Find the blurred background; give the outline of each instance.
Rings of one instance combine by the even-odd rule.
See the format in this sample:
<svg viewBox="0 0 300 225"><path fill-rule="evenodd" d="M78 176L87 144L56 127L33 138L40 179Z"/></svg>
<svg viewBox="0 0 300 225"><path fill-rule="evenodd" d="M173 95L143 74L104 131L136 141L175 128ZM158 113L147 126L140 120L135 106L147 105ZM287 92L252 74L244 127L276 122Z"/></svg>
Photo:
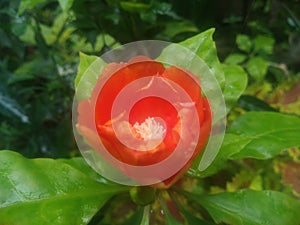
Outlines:
<svg viewBox="0 0 300 225"><path fill-rule="evenodd" d="M280 111L300 115L300 73L300 0L184 0L75 0L0 0L0 149L8 149L17 151L28 157L67 157L79 155L73 136L71 118L72 103L74 92L74 79L79 61L79 51L99 56L111 48L133 41L154 39L175 42L179 42L212 27L217 28L214 37L220 59L223 63L241 65L249 74L249 86L229 116L229 122L243 111L257 110Z"/></svg>

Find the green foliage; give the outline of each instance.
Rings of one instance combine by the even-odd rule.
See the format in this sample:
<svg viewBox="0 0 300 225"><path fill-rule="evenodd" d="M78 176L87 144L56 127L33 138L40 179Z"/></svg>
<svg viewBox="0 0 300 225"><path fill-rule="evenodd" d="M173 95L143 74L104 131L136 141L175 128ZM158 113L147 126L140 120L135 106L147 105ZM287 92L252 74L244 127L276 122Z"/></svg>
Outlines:
<svg viewBox="0 0 300 225"><path fill-rule="evenodd" d="M263 224L268 225L279 225L283 224L290 225L298 224L300 220L299 209L300 211L300 203L297 201L279 192L269 191L240 190L240 191L231 193L229 192L212 195L200 196L188 194L188 197L195 201L206 209L217 223L224 222L228 224L241 225L259 225Z"/></svg>
<svg viewBox="0 0 300 225"><path fill-rule="evenodd" d="M84 165L82 158L72 159L63 161L50 159L27 159L18 154L11 151L3 151L0 151L0 172L1 176L0 197L0 224L62 224L87 224L93 216L105 203L109 199L114 195L127 189L126 188L115 184L109 184L106 182L100 182L99 176L89 167Z"/></svg>
<svg viewBox="0 0 300 225"><path fill-rule="evenodd" d="M205 225L222 224L240 225L277 224L295 225L299 223L299 191L297 187L300 157L299 80L299 45L300 29L298 16L300 8L294 1L252 1L251 6L245 1L221 1L217 4L213 1L186 1L130 0L84 1L64 0L1 0L0 5L0 149L13 149L28 157L63 157L67 159L28 159L12 151L0 151L0 224L142 224L201 224ZM145 39L159 39L178 43L191 50L205 62L222 87L228 115L228 126L221 149L212 164L204 171L198 171L198 163L194 163L185 177L167 191L149 191L152 195L147 206L143 207L140 201L133 197L137 195L136 188L120 186L100 176L87 165L82 158L69 158L78 154L73 136L71 122L71 107L75 90L80 86L90 92L76 93L80 100L90 97L91 90L106 63L97 56L123 43ZM170 54L171 49L166 48L162 54ZM89 75L82 81L82 75ZM224 60L220 62L218 55Z"/></svg>
<svg viewBox="0 0 300 225"><path fill-rule="evenodd" d="M205 177L215 173L224 167L227 160L232 159L230 160L246 158L268 159L274 157L283 151L289 148L300 146L300 142L299 138L300 134L300 120L298 117L271 112L249 112L239 117L232 123L227 132L220 150L217 156L213 162L208 168L208 169L202 172L198 171L196 164L190 168L189 174L192 176L201 177Z"/></svg>

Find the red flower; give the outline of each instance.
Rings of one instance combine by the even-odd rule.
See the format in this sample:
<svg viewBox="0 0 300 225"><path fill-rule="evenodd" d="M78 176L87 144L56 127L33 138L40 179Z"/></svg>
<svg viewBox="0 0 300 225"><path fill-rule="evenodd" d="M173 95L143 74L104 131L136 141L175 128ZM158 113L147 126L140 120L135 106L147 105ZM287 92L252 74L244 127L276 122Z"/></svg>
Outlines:
<svg viewBox="0 0 300 225"><path fill-rule="evenodd" d="M89 144L101 154L99 147L99 139L107 151L116 159L124 163L135 166L147 166L162 162L173 154L176 148L180 147L177 159L181 159L192 145L193 151L190 158L170 177L168 177L155 187L167 188L179 179L188 169L192 161L205 146L210 133L212 120L210 106L208 100L202 96L200 87L193 77L189 72L174 66L167 68L161 63L141 56L134 58L127 63L111 63L106 66L93 91L90 99L79 102L78 109L79 113L77 127L79 131L85 138ZM132 85L125 97L132 98L136 96L146 96L133 103L129 113L125 108L130 101L126 102L120 101L119 110L114 111L114 105L123 90ZM182 103L182 97L179 93L179 89L186 93L190 101ZM162 97L162 94L172 99L172 102ZM156 96L149 90L161 92ZM96 126L97 132L92 128ZM128 118L124 115L128 112Z"/></svg>

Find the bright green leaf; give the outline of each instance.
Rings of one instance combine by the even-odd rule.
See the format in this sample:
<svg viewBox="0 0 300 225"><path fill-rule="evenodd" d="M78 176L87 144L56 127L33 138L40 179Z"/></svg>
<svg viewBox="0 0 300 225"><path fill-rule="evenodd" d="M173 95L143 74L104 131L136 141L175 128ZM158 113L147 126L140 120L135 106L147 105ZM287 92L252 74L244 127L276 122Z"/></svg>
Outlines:
<svg viewBox="0 0 300 225"><path fill-rule="evenodd" d="M262 52L260 53L272 54L275 41L273 38L267 36L259 35L255 37L253 43L254 41L254 52L258 53Z"/></svg>
<svg viewBox="0 0 300 225"><path fill-rule="evenodd" d="M70 9L72 5L74 0L58 0L61 7L64 11L66 11Z"/></svg>
<svg viewBox="0 0 300 225"><path fill-rule="evenodd" d="M300 218L300 202L282 193L273 191L264 191L240 190L240 191L231 193L227 192L213 195L200 196L191 194L187 194L187 196L205 208L217 223L224 222L229 224L238 225L294 225L299 224Z"/></svg>
<svg viewBox="0 0 300 225"><path fill-rule="evenodd" d="M27 225L37 224L52 225L87 224L93 216L104 204L108 200L114 195L127 189L125 187L117 185L109 185L98 182L89 176L91 168L87 167L83 170L79 170L70 164L76 164L76 160L69 164L58 160L48 159L27 159L15 152L2 150L0 154L0 224L18 224ZM83 159L77 159L77 162L82 163Z"/></svg>
<svg viewBox="0 0 300 225"><path fill-rule="evenodd" d="M243 54L240 54L236 53L234 54L230 54L225 60L225 64L234 65L236 65L242 63L246 60L247 56Z"/></svg>
<svg viewBox="0 0 300 225"><path fill-rule="evenodd" d="M250 39L247 35L243 35L241 34L237 36L236 41L237 44L239 49L247 53L250 53L252 49L252 43Z"/></svg>
<svg viewBox="0 0 300 225"><path fill-rule="evenodd" d="M262 58L258 56L256 57L254 57L249 60L246 66L247 70L252 77L256 80L259 81L263 80L267 72L268 64L268 62Z"/></svg>
<svg viewBox="0 0 300 225"><path fill-rule="evenodd" d="M249 139L249 143L241 148L241 150L233 155L232 154L232 158L243 158L248 157L262 159L267 159L273 157L278 154L282 151L289 148L293 147L300 146L300 117L292 116L274 112L250 112L241 116L234 121L228 131L243 138ZM236 148L235 145L231 147Z"/></svg>
<svg viewBox="0 0 300 225"><path fill-rule="evenodd" d="M179 43L181 45L189 49L197 55L207 64L211 71L218 81L222 89L224 86L225 79L224 77L224 73L222 69L222 66L218 58L217 52L215 44L213 40L213 34L215 29L210 29L208 30L203 32L197 35L185 40L184 41Z"/></svg>
<svg viewBox="0 0 300 225"><path fill-rule="evenodd" d="M125 10L126 11L130 12L135 13L143 12L149 9L150 7L150 5L142 3L138 3L125 1L121 1L120 4L121 8Z"/></svg>
<svg viewBox="0 0 300 225"><path fill-rule="evenodd" d="M91 94L93 89L95 86L99 76L100 76L101 72L106 64L102 59L96 56L90 56L85 54L81 52L80 55L80 63L78 67L78 71L75 80L75 84L76 96L77 96L79 100L89 98Z"/></svg>
<svg viewBox="0 0 300 225"><path fill-rule="evenodd" d="M223 92L227 108L227 112L229 112L232 107L245 90L247 86L247 75L243 68L241 66L235 65L224 65L223 68L225 76L226 83L225 84L224 92Z"/></svg>

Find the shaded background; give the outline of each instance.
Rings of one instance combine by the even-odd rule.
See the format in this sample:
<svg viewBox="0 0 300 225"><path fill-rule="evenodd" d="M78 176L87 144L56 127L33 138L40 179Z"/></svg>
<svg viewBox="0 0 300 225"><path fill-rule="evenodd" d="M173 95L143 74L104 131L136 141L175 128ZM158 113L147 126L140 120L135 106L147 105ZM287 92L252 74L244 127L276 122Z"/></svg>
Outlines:
<svg viewBox="0 0 300 225"><path fill-rule="evenodd" d="M220 59L229 64L238 64L243 66L249 74L249 87L229 118L229 123L240 111L261 110L277 110L299 115L299 105L300 33L300 1L296 0L226 0L222 1L210 0L129 0L125 1L115 0L60 0L0 0L0 149L8 149L20 152L27 157L71 157L79 154L73 137L71 121L71 109L74 90L74 79L79 61L79 51L89 54L100 55L113 47L133 41L153 39L178 42L212 27L216 28L215 39Z"/></svg>

